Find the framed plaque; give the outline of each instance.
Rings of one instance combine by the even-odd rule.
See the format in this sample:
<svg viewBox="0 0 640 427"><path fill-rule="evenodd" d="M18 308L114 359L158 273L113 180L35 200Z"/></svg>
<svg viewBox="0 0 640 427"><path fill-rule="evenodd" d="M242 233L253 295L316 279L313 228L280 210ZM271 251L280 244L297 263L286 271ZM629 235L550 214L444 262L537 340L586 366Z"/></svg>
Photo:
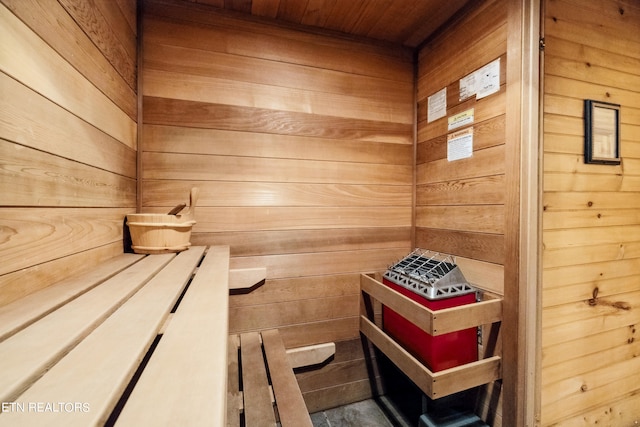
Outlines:
<svg viewBox="0 0 640 427"><path fill-rule="evenodd" d="M585 163L592 164L609 164L611 165L620 164L620 105L591 100L585 100L584 104L585 112Z"/></svg>

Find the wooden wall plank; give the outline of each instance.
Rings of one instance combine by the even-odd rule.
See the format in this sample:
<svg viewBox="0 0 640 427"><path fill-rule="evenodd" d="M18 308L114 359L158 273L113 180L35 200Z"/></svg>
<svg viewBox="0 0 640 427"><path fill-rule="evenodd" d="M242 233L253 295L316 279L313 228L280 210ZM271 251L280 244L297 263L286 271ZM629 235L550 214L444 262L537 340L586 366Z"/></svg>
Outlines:
<svg viewBox="0 0 640 427"><path fill-rule="evenodd" d="M4 4L36 33L57 51L67 61L71 64L90 80L126 113L131 119L135 120L136 102L135 85L131 86L132 81L127 81L119 74L114 65L105 58L89 36L83 31L57 0L5 0ZM122 0L133 6L133 14L135 18L135 3L129 0ZM130 28L129 32L135 42L135 35ZM135 19L132 22L135 28Z"/></svg>
<svg viewBox="0 0 640 427"><path fill-rule="evenodd" d="M313 114L281 111L251 107L240 107L181 100L149 97L144 96L145 123L154 124L228 130L241 130L260 133L355 140L405 143L411 143L411 126L402 123L382 122L375 120L351 119Z"/></svg>
<svg viewBox="0 0 640 427"><path fill-rule="evenodd" d="M67 109L130 147L135 147L135 122L117 106L27 27L7 9L3 5L0 9L0 19L2 23L0 36L4 41L0 50L0 69L9 75ZM51 76L58 76L53 80Z"/></svg>
<svg viewBox="0 0 640 427"><path fill-rule="evenodd" d="M272 207L281 206L283 202L292 207L309 206L368 206L372 207L405 206L411 203L411 190L405 187L397 185L312 183L300 183L255 181L248 185L246 181L219 181L214 184L205 180L184 182L178 181L148 180L143 204L149 207L173 207L176 203L175 195L187 195L193 185L200 189L198 200L203 206L220 207L239 206Z"/></svg>
<svg viewBox="0 0 640 427"><path fill-rule="evenodd" d="M640 22L640 8L630 3L620 4L614 1L602 1L580 9L574 0L546 0L545 5L544 172L543 257L543 296L542 425L629 424L625 420L637 419L635 396L638 392L638 379L628 373L636 371L637 340L636 326L640 320L634 307L640 303L637 288L640 254L637 175L638 171L636 143L640 121L637 93L640 82L639 32L633 30ZM583 164L583 99L593 99L621 104L621 143L622 165L601 167Z"/></svg>
<svg viewBox="0 0 640 427"><path fill-rule="evenodd" d="M168 0L153 0L145 4L145 24L143 88L142 210L162 212L183 200L192 185L202 189L191 243L230 245L232 268L266 268L266 283L251 293L231 296L231 331L251 331L277 326L287 347L358 340L358 272L379 271L410 252L413 193L413 57L408 50L275 25L222 12L206 6ZM372 388L362 386L363 357L352 355L338 368L343 375L329 375L323 384L308 383L304 396L309 407L325 408L329 401L322 390L353 388L367 398ZM352 401L353 396L340 396L331 403Z"/></svg>
<svg viewBox="0 0 640 427"><path fill-rule="evenodd" d="M54 206L95 207L128 206L135 209L136 185L135 180L62 158L31 149L0 139L0 181L10 184L3 192L3 206Z"/></svg>
<svg viewBox="0 0 640 427"><path fill-rule="evenodd" d="M352 250L399 248L405 247L410 250L408 243L411 237L411 226L401 227L378 227L341 229L333 228L305 229L262 231L247 231L211 233L201 232L194 234L191 241L192 245L203 245L199 242L214 241L218 244L223 245L233 244L232 255L236 256L267 255L281 253L295 253Z"/></svg>
<svg viewBox="0 0 640 427"><path fill-rule="evenodd" d="M0 137L41 151L53 153L66 158L106 170L131 178L135 178L135 151L112 137L96 128L3 73L0 73L0 87L4 95L0 100ZM43 122L43 116L49 119ZM65 126L55 126L61 123Z"/></svg>
<svg viewBox="0 0 640 427"><path fill-rule="evenodd" d="M5 274L90 249L107 243L122 242L124 215L131 212L131 208L114 208L104 209L82 208L3 208L0 214L2 221L1 231L4 236L0 254L5 261L0 268L0 274Z"/></svg>
<svg viewBox="0 0 640 427"><path fill-rule="evenodd" d="M0 306L123 252L124 216L135 210L136 190L136 92L120 74L114 57L104 54L125 44L135 46L136 5L134 1L100 2L101 13L113 17L104 21L100 31L89 31L91 24L81 26L82 15L68 12L57 0L5 0L0 7L0 87L3 95L0 104L0 170L4 202L0 202L0 253L4 260L0 272ZM135 50L129 48L129 68L135 72L136 64ZM124 39L111 38L106 35L112 30L123 33Z"/></svg>

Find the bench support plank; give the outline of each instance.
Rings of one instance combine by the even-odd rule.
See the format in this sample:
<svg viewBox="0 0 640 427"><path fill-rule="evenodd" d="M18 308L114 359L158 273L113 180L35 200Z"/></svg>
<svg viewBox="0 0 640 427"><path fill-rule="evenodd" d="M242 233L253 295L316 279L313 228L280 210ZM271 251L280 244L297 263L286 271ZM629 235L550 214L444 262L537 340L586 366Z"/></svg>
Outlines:
<svg viewBox="0 0 640 427"><path fill-rule="evenodd" d="M260 337L257 332L241 334L240 338L244 404L245 426L275 426L276 422L269 383L266 370Z"/></svg>
<svg viewBox="0 0 640 427"><path fill-rule="evenodd" d="M312 427L311 420L305 403L297 381L290 364L282 339L278 330L268 330L262 332L263 343L270 374L280 421L283 427Z"/></svg>

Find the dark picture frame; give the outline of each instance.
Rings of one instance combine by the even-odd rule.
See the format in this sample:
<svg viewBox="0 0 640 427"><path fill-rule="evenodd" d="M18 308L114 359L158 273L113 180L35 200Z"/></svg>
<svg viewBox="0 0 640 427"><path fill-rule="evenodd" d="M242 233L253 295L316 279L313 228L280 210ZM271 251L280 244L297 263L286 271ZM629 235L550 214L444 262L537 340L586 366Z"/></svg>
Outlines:
<svg viewBox="0 0 640 427"><path fill-rule="evenodd" d="M621 160L620 155L620 105L600 101L590 100L585 100L584 104L585 142L584 152L586 164L600 164L615 165L620 164Z"/></svg>

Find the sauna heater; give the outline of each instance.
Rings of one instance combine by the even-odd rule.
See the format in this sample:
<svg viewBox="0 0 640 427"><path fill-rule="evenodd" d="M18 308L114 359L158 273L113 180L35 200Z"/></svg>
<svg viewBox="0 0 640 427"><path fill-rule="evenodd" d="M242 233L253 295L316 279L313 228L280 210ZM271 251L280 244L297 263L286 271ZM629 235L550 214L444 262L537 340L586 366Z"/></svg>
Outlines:
<svg viewBox="0 0 640 427"><path fill-rule="evenodd" d="M421 249L416 249L385 272L383 279L384 284L433 311L476 303L476 290L465 279L452 256ZM430 335L389 308L383 306L383 328L392 337L433 372L439 371L478 360L477 339L477 328L471 328L435 336Z"/></svg>

